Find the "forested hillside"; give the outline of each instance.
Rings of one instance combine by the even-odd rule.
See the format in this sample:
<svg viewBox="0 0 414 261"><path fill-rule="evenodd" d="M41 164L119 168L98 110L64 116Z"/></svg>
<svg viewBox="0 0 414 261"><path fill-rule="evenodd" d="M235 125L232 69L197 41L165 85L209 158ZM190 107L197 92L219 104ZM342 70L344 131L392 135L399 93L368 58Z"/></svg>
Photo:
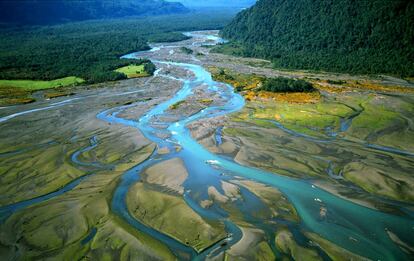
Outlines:
<svg viewBox="0 0 414 261"><path fill-rule="evenodd" d="M368 1L350 0L297 0L293 1L277 0L260 0L253 7L242 12L222 31L223 37L230 39L232 43L222 46L218 51L247 56L270 58L276 67L335 71L357 73L387 73L405 76L414 76L414 1L400 0L372 0Z"/></svg>
<svg viewBox="0 0 414 261"><path fill-rule="evenodd" d="M5 23L32 24L46 24L73 21L78 21L91 19L112 18L116 18L128 16L132 16L162 14L181 13L189 11L182 4L178 3L167 2L163 0L90 0L82 1L60 0L49 1L27 0L14 0L12 1L0 1L0 22Z"/></svg>
<svg viewBox="0 0 414 261"><path fill-rule="evenodd" d="M255 0L204 0L167 0L165 1L174 2L178 2L182 3L186 6L191 7L246 7L251 6L257 1Z"/></svg>
<svg viewBox="0 0 414 261"><path fill-rule="evenodd" d="M127 19L115 19L100 21L88 21L51 26L7 28L0 29L0 79L13 80L21 79L38 80L52 80L68 76L76 76L82 78L89 83L95 83L118 79L123 76L113 71L117 68L135 62L131 60L119 59L123 55L131 52L149 49L148 42L168 42L188 39L179 31L185 31L215 29L220 29L235 16L226 12L203 12L175 15L156 16Z"/></svg>

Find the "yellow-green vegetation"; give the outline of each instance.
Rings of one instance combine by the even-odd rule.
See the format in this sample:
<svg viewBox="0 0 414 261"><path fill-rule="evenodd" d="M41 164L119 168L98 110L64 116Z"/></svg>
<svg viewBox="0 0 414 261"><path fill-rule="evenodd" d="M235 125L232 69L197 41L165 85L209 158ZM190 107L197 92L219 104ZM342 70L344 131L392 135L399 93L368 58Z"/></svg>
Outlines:
<svg viewBox="0 0 414 261"><path fill-rule="evenodd" d="M0 90L0 105L24 104L31 103L36 101L34 98L30 97L30 92L19 88L9 87L1 87Z"/></svg>
<svg viewBox="0 0 414 261"><path fill-rule="evenodd" d="M315 90L310 82L298 79L293 79L281 77L277 78L266 78L265 76L254 74L246 74L238 73L228 69L215 67L208 67L208 69L211 73L214 80L227 83L234 87L236 91L241 92L245 99L249 101L258 99L263 100L273 100L292 103L316 103L320 98L319 92Z"/></svg>
<svg viewBox="0 0 414 261"><path fill-rule="evenodd" d="M250 91L245 94L245 98L248 100L254 100L258 99L260 100L269 101L271 100L276 102L293 103L293 104L297 103L301 104L306 103L316 103L320 101L321 100L321 96L319 92L318 91L308 92L299 92L281 93L277 93L265 91L261 91L257 93L253 92Z"/></svg>
<svg viewBox="0 0 414 261"><path fill-rule="evenodd" d="M187 101L183 100L181 101L179 101L173 104L169 107L169 109L174 110L179 108L180 106L181 105L185 103Z"/></svg>
<svg viewBox="0 0 414 261"><path fill-rule="evenodd" d="M337 93L334 98L330 97L325 97L317 103L294 103L279 101L275 102L271 101L251 101L247 106L248 110L244 110L235 117L234 120L255 122L253 123L266 127L271 127L270 123L257 120L275 120L281 124L286 128L296 132L316 137L324 137L332 133L338 133L340 137L344 137L385 146L398 148L409 151L413 151L413 142L412 138L414 134L411 121L407 120L414 117L413 96L406 94L396 94L391 96L371 93L372 94L357 94ZM352 118L349 122L347 127L343 127L344 120Z"/></svg>
<svg viewBox="0 0 414 261"><path fill-rule="evenodd" d="M275 244L278 249L284 254L288 257L292 257L294 260L298 261L302 260L315 261L323 260L318 254L316 250L303 247L297 244L291 232L286 229L282 229L276 233L275 240Z"/></svg>
<svg viewBox="0 0 414 261"><path fill-rule="evenodd" d="M197 101L205 105L209 105L214 101L211 99L201 99Z"/></svg>
<svg viewBox="0 0 414 261"><path fill-rule="evenodd" d="M348 138L363 140L374 144L396 148L413 152L414 145L412 138L414 134L412 121L408 120L414 117L414 105L413 107L414 96L409 94L395 94L391 95L375 94L371 94L361 98L356 98L344 100L336 99L348 104L356 103L357 100L362 111L358 116L354 118L345 134Z"/></svg>
<svg viewBox="0 0 414 261"><path fill-rule="evenodd" d="M31 93L35 91L49 89L72 86L78 85L84 83L83 79L76 77L72 76L59 79L48 81L22 80L0 80L0 105L4 105L21 104L30 103L35 101L35 99L31 97Z"/></svg>
<svg viewBox="0 0 414 261"><path fill-rule="evenodd" d="M365 78L357 80L355 79L348 79L341 77L340 80L336 78L326 80L322 80L311 75L308 74L305 76L312 77L307 79L312 82L316 88L322 91L332 93L357 92L369 92L374 93L378 92L385 93L401 93L414 94L414 88L409 87L402 85L398 82L384 83L377 79L373 78Z"/></svg>
<svg viewBox="0 0 414 261"><path fill-rule="evenodd" d="M275 120L279 122L285 127L301 133L317 136L324 135L326 129L330 128L334 131L338 131L340 127L340 123L341 119L351 116L354 112L351 108L345 105L338 103L326 101L314 104L310 103L299 104L266 102L257 103L259 102L253 102L251 106L255 112L249 117L256 119L264 119Z"/></svg>
<svg viewBox="0 0 414 261"><path fill-rule="evenodd" d="M405 173L401 173L387 166L374 166L358 162L351 162L344 167L343 174L344 178L359 186L365 190L371 193L402 201L411 202L414 200L414 178L410 175L406 175Z"/></svg>
<svg viewBox="0 0 414 261"><path fill-rule="evenodd" d="M213 79L220 82L224 82L229 84L233 86L237 91L246 91L255 89L261 86L262 82L267 78L263 76L244 74L234 72L228 69L215 67L208 67L208 69L212 75Z"/></svg>
<svg viewBox="0 0 414 261"><path fill-rule="evenodd" d="M345 82L347 83L342 84L346 87L354 89L363 90L368 90L380 92L389 92L408 93L414 93L414 88L398 85L399 84L387 85L381 84L380 82L373 80L350 80Z"/></svg>
<svg viewBox="0 0 414 261"><path fill-rule="evenodd" d="M209 246L225 237L224 225L216 221L207 221L201 217L188 206L182 197L172 194L163 193L150 188L145 184L141 183L137 183L128 190L127 203L129 211L139 220L145 224L157 230L167 234L183 243L192 247L197 251L201 251Z"/></svg>
<svg viewBox="0 0 414 261"><path fill-rule="evenodd" d="M115 71L123 74L127 76L127 78L130 78L147 77L151 75L145 70L145 65L143 64L140 65L131 65L119 68L115 70Z"/></svg>
<svg viewBox="0 0 414 261"><path fill-rule="evenodd" d="M414 118L414 98L411 94L395 92L392 95L370 91L364 92L358 90L354 92L333 92L328 94L322 93L323 97L316 103L294 103L278 101L256 100L248 102L244 109L231 117L231 122L225 125L223 132L223 144L217 147L215 151L229 154L239 163L263 169L283 175L302 178L311 176L331 184L334 192L346 198L371 205L381 206L376 200L370 201L364 195L372 194L390 199L407 202L413 202L414 181L407 171L411 166L411 159L403 155L408 152L414 152L413 123L410 119ZM366 191L349 196L349 187L334 176L339 176ZM393 153L378 146L383 146L401 150L401 155L392 154L392 158L381 156ZM369 144L378 145L376 149L372 149Z"/></svg>
<svg viewBox="0 0 414 261"><path fill-rule="evenodd" d="M33 91L38 90L55 88L69 86L77 85L83 83L84 81L83 79L73 76L69 76L71 77L67 77L59 79L48 81L26 80L0 80L0 88L6 87L21 88L25 90Z"/></svg>
<svg viewBox="0 0 414 261"><path fill-rule="evenodd" d="M399 113L391 110L393 108L387 108L383 106L367 106L362 114L358 117L354 119L350 131L353 135L363 139L367 138L369 134L371 134L373 130L379 130L393 124L393 122L398 123L400 120L402 124L404 120L401 118L399 118Z"/></svg>
<svg viewBox="0 0 414 261"><path fill-rule="evenodd" d="M227 125L223 130L224 138L227 143L232 142L238 149L231 149L228 153L239 163L267 170L278 174L296 177L313 177L330 181L332 185L337 184L336 180L332 180L330 175L340 175L345 179L369 193L356 193L354 198L366 200L363 195L373 194L396 200L408 202L413 202L414 180L406 170L411 167L411 160L404 156L395 155L391 158L378 156L388 153L367 148L365 142L360 140L352 141L338 137L330 142L325 143L315 142L311 139L288 134L283 129L275 128L275 124L266 120L249 119L248 114L252 111L252 107L247 107L239 114L240 118L234 117L231 124ZM388 141L400 142L401 146L412 147L412 141L408 139L403 140L405 136L401 135L402 140L398 139L398 133L402 134L408 131L397 129L392 139L388 135ZM349 198L349 194L346 193L348 185L344 185L342 196ZM328 173L329 161L336 162L332 166L332 172ZM300 130L290 127L301 133L306 133L305 130ZM224 144L217 148L225 151ZM370 132L375 133L377 129L373 128ZM348 137L346 131L343 136Z"/></svg>

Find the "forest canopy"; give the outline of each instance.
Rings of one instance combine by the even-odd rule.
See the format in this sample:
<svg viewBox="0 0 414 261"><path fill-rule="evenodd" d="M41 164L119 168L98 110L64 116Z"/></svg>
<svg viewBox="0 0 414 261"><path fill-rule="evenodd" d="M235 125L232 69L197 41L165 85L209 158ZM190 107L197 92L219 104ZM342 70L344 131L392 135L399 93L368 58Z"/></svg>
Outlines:
<svg viewBox="0 0 414 261"><path fill-rule="evenodd" d="M220 13L216 12L212 13L196 13L180 15L173 15L128 19L88 21L54 26L31 27L0 29L0 79L9 79L52 80L69 76L75 76L85 79L87 83L94 83L120 79L125 76L113 70L129 64L140 63L140 61L120 59L123 54L150 49L148 42L168 42L188 39L180 32L187 31L209 29L219 29L231 20L234 14Z"/></svg>
<svg viewBox="0 0 414 261"><path fill-rule="evenodd" d="M282 77L278 77L276 78L269 78L264 81L262 86L260 90L272 92L309 92L314 91L312 84L304 80L298 79L293 79Z"/></svg>
<svg viewBox="0 0 414 261"><path fill-rule="evenodd" d="M339 1L309 0L284 1L280 0L260 0L252 7L239 13L233 21L222 30L222 36L230 40L229 44L218 47L215 51L239 55L271 59L276 67L358 73L387 73L402 76L414 76L414 2L403 0L376 0L366 1L344 0Z"/></svg>
<svg viewBox="0 0 414 261"><path fill-rule="evenodd" d="M161 0L92 0L82 1L60 0L47 1L25 0L14 0L12 1L0 1L0 22L6 23L27 24L54 24L58 23L88 20L93 19L114 18L118 18L130 16L153 15L171 14L184 13L190 11L180 3L176 2L168 2Z"/></svg>

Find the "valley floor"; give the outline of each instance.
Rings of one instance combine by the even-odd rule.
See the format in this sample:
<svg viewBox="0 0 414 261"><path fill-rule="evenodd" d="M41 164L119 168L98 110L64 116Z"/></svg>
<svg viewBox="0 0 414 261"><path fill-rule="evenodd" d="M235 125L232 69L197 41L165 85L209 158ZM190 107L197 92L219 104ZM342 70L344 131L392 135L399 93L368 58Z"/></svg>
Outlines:
<svg viewBox="0 0 414 261"><path fill-rule="evenodd" d="M120 260L148 259L165 260L186 260L194 258L212 260L270 260L287 258L297 260L411 260L414 254L414 242L412 238L414 204L414 84L387 76L359 76L299 71L277 71L267 67L268 61L234 57L210 53L207 44L217 44L217 31L191 33L192 39L171 44L154 44L153 50L124 57L143 56L152 60L158 68L153 77L132 79L95 86L78 86L75 95L40 100L34 103L0 108L0 257L4 260L50 259L69 260L91 259ZM296 94L279 95L246 90L236 95L226 83L214 82L202 68L208 68L213 74L218 68L235 77L284 77L305 79L316 86L317 94L308 99ZM198 147L193 139L203 146Z"/></svg>

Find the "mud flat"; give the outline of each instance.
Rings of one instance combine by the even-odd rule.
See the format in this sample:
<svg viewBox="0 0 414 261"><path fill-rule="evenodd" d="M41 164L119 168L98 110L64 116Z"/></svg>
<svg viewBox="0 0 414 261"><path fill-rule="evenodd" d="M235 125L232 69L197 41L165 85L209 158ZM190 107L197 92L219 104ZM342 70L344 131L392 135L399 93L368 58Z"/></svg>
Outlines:
<svg viewBox="0 0 414 261"><path fill-rule="evenodd" d="M177 239L181 242L194 248L197 252L201 251L225 237L224 226L217 222L210 222L202 218L187 205L182 197L156 191L146 187L144 184L137 183L131 189L128 194L127 203L131 213L139 220L148 225Z"/></svg>
<svg viewBox="0 0 414 261"><path fill-rule="evenodd" d="M175 257L163 244L140 232L133 229L111 213L109 204L113 191L123 171L108 171L102 170L86 179L71 191L45 202L31 206L12 215L1 227L0 241L2 246L2 256L11 258L16 256L20 259L34 259L45 256L45 252L50 258L67 260L75 258L79 259L90 258L94 259L123 260L130 258L171 259ZM142 161L152 153L152 149L145 147L135 153L140 155ZM140 161L135 161L124 168L131 167Z"/></svg>
<svg viewBox="0 0 414 261"><path fill-rule="evenodd" d="M137 118L154 104L168 98L180 85L163 85L164 79L158 79L153 82L148 78L111 83L98 89L84 87L71 97L62 97L49 101L41 101L28 105L3 108L0 117L20 114L2 122L0 154L1 169L0 189L2 195L0 199L2 223L0 229L1 256L6 260L13 259L35 259L47 257L64 260L89 258L93 259L122 260L141 258L164 260L171 260L176 258L164 244L133 228L111 212L110 205L112 194L124 172L144 161L153 153L155 146L145 138L134 128L110 124L96 118L97 114L109 107L126 105L133 106L134 110L126 111Z"/></svg>
<svg viewBox="0 0 414 261"><path fill-rule="evenodd" d="M157 164L148 168L145 172L145 178L144 178L147 183L154 184L164 187L168 188L174 192L182 195L184 192L184 187L182 186L185 180L187 179L188 175L187 171L181 159L177 158L173 158L162 163Z"/></svg>

